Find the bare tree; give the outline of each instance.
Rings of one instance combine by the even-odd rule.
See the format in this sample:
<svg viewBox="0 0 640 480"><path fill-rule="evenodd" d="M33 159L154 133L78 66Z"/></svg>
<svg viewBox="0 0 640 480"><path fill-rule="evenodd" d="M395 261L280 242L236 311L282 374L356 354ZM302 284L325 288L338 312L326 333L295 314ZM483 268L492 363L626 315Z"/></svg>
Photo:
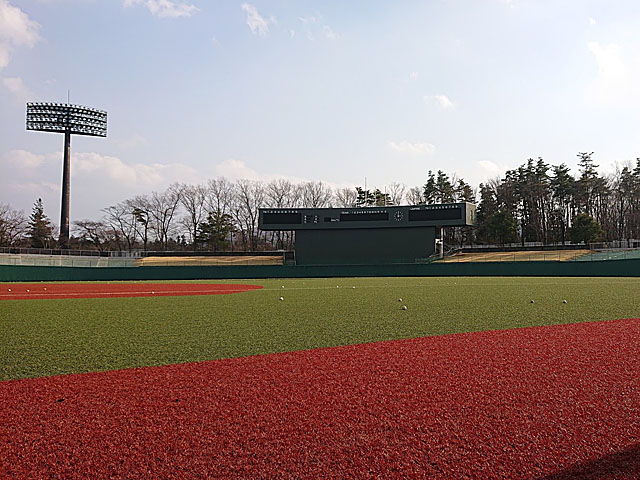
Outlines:
<svg viewBox="0 0 640 480"><path fill-rule="evenodd" d="M357 203L358 194L356 188L348 188L347 187L336 190L335 195L336 202L338 207L351 208L356 207Z"/></svg>
<svg viewBox="0 0 640 480"><path fill-rule="evenodd" d="M206 197L205 202L208 212L219 212L223 214L229 213L235 198L235 185L224 177L221 177L216 179L210 179L207 184L206 189Z"/></svg>
<svg viewBox="0 0 640 480"><path fill-rule="evenodd" d="M13 209L9 204L0 204L0 246L12 246L26 234L27 228L27 219L24 212Z"/></svg>
<svg viewBox="0 0 640 480"><path fill-rule="evenodd" d="M105 213L105 220L116 233L116 238L121 239L126 243L126 249L130 252L134 247L137 236L138 222L130 200L127 200L101 210Z"/></svg>
<svg viewBox="0 0 640 480"><path fill-rule="evenodd" d="M266 186L265 191L267 206L274 208L292 207L294 202L296 186L288 180L284 179L271 180Z"/></svg>
<svg viewBox="0 0 640 480"><path fill-rule="evenodd" d="M389 196L390 204L393 205L401 205L403 202L407 188L406 185L393 182L387 187L387 191Z"/></svg>
<svg viewBox="0 0 640 480"><path fill-rule="evenodd" d="M320 181L316 182L306 182L301 185L302 191L302 202L304 207L311 208L322 208L331 206L333 195L332 189L328 186Z"/></svg>
<svg viewBox="0 0 640 480"><path fill-rule="evenodd" d="M196 239L198 228L201 223L207 216L206 208L207 192L207 187L200 185L189 185L183 184L181 188L180 202L185 210L187 214L181 221L189 233L190 241L192 243L194 251L196 250Z"/></svg>
<svg viewBox="0 0 640 480"><path fill-rule="evenodd" d="M105 249L105 245L109 240L109 230L113 231L103 221L82 220L74 222L81 241L85 241L93 244L102 253Z"/></svg>
<svg viewBox="0 0 640 480"><path fill-rule="evenodd" d="M141 197L140 200L146 200L141 213L141 222L144 222L144 213L146 213L146 227L154 232L160 248L164 250L167 246L170 234L173 233L175 215L180 202L181 188L179 184L172 184L163 192L154 192L148 197Z"/></svg>
<svg viewBox="0 0 640 480"><path fill-rule="evenodd" d="M253 251L257 250L258 244L258 220L259 208L264 205L265 195L265 189L261 182L242 179L236 182L236 192L233 210L233 215L239 226L242 237L243 247L247 250Z"/></svg>
<svg viewBox="0 0 640 480"><path fill-rule="evenodd" d="M181 186L178 184L172 184L163 192L152 192L150 199L150 213L152 221L152 227L156 234L157 240L160 244L160 248L164 250L167 246L170 234L173 233L175 215L180 203L181 193Z"/></svg>
<svg viewBox="0 0 640 480"><path fill-rule="evenodd" d="M423 193L423 189L420 187L411 187L406 195L407 202L411 205L425 204Z"/></svg>
<svg viewBox="0 0 640 480"><path fill-rule="evenodd" d="M291 208L296 206L300 198L300 190L297 185L286 179L276 179L268 183L265 189L266 205L273 208ZM263 233L270 239L266 240L276 249L280 249L291 248L293 241L293 232L289 231L272 231Z"/></svg>

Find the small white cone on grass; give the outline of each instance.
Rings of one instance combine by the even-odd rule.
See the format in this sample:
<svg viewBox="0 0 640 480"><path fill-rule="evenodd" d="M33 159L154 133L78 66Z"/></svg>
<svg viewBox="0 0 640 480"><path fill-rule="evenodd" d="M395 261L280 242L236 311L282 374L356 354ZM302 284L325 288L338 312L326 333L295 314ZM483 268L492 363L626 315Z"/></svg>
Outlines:
<svg viewBox="0 0 640 480"><path fill-rule="evenodd" d="M530 303L534 304L532 303L534 303L536 302L532 299L531 298Z"/></svg>
<svg viewBox="0 0 640 480"><path fill-rule="evenodd" d="M283 284L281 288L284 289L285 287Z"/></svg>
<svg viewBox="0 0 640 480"><path fill-rule="evenodd" d="M357 287L353 286L352 289L355 289Z"/></svg>
<svg viewBox="0 0 640 480"><path fill-rule="evenodd" d="M402 298L398 298L398 302L402 302Z"/></svg>
<svg viewBox="0 0 640 480"><path fill-rule="evenodd" d="M562 303L565 304L567 303L567 300L563 300Z"/></svg>
<svg viewBox="0 0 640 480"><path fill-rule="evenodd" d="M407 306L403 305L401 308L401 310L407 310Z"/></svg>
<svg viewBox="0 0 640 480"><path fill-rule="evenodd" d="M278 299L281 301L285 300L284 299L282 296Z"/></svg>

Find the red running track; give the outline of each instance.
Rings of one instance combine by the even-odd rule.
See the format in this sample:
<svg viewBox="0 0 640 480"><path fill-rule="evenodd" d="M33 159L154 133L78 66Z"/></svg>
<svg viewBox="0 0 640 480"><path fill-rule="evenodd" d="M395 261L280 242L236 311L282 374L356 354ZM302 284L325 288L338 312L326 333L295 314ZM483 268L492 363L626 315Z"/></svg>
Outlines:
<svg viewBox="0 0 640 480"><path fill-rule="evenodd" d="M360 478L517 479L640 479L640 319L452 335L169 366L0 382L0 478Z"/></svg>
<svg viewBox="0 0 640 480"><path fill-rule="evenodd" d="M0 284L0 300L64 299L73 298L104 298L127 297L174 296L227 294L244 292L264 288L259 285L225 284L162 283L158 284L143 283L10 283Z"/></svg>

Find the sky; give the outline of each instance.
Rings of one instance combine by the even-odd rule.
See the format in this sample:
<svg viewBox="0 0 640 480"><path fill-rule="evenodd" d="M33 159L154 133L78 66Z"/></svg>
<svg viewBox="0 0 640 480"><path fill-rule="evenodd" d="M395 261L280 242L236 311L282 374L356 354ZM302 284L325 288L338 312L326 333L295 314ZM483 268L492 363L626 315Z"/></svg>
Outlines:
<svg viewBox="0 0 640 480"><path fill-rule="evenodd" d="M565 163L577 174L577 152L592 152L603 174L640 156L640 4L637 0L515 0L345 1L63 0L0 0L0 201L29 213L36 198L42 197L47 214L56 222L60 206L63 135L25 130L25 102L67 102L94 107L108 111L108 138L72 137L71 220L101 217L100 210L132 196L163 190L173 182L198 183L220 176L268 181L282 177L297 181L320 180L334 187L362 185L375 189L396 182L412 187L424 184L429 170L455 174L474 186L538 156L553 165Z"/></svg>

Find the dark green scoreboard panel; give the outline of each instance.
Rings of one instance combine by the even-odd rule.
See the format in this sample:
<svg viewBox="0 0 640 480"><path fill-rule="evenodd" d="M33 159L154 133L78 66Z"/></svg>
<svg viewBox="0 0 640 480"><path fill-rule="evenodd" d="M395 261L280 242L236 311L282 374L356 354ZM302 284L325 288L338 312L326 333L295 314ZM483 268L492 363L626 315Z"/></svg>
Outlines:
<svg viewBox="0 0 640 480"><path fill-rule="evenodd" d="M427 227L413 228L403 227L396 229L371 229L311 230L296 230L295 262L300 265L347 264L415 263L416 259L429 257L434 251L436 227Z"/></svg>
<svg viewBox="0 0 640 480"><path fill-rule="evenodd" d="M300 265L347 264L413 263L417 259L426 258L435 252L436 227L473 225L475 221L475 205L468 203L382 207L302 209L289 208L279 209L260 209L259 228L263 230L296 230L296 263Z"/></svg>

